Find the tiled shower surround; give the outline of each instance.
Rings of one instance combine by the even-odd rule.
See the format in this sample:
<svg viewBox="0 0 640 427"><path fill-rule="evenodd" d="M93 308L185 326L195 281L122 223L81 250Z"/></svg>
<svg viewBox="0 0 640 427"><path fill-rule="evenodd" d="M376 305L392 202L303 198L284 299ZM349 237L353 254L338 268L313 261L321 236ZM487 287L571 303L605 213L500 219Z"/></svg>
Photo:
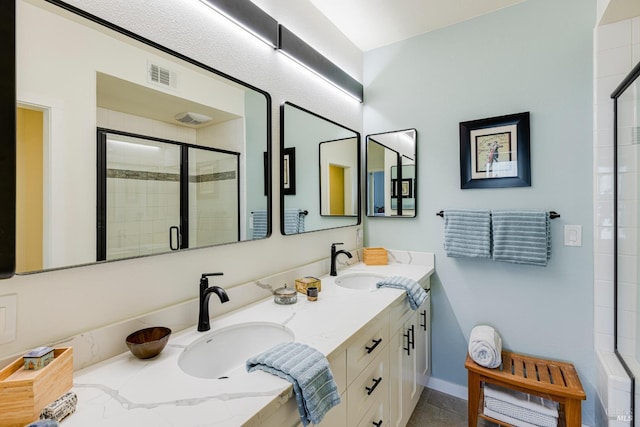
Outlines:
<svg viewBox="0 0 640 427"><path fill-rule="evenodd" d="M630 383L625 372L613 353L614 348L613 217L613 184L614 180L613 159L613 102L610 95L640 59L640 17L612 24L596 27L594 37L595 41L594 112L595 117L594 144L594 236L595 316L594 321L597 358L597 386L601 405L596 405L596 421L598 426L631 426L630 401ZM627 257L637 257L638 237L638 199L637 195L638 185L637 140L632 139L638 124L636 114L622 114L619 134L624 166L626 170L619 188L620 196L624 201L619 210L619 221L622 247L621 255ZM638 276L634 263L620 263L619 276L620 301L626 301L619 308L619 320L618 347L621 353L636 354L638 330L637 322L640 318L637 313ZM626 102L629 108L629 98L620 101L620 108ZM636 408L640 408L636 386ZM621 109L621 111L634 111L634 108ZM640 378L640 371L635 374Z"/></svg>

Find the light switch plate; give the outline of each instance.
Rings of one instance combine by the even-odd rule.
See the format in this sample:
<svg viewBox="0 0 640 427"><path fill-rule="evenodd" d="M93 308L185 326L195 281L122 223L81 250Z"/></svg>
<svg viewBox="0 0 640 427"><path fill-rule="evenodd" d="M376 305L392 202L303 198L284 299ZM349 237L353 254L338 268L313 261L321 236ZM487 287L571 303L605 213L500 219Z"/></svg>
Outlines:
<svg viewBox="0 0 640 427"><path fill-rule="evenodd" d="M17 301L17 294L6 295L0 296L0 345L15 340L16 334Z"/></svg>
<svg viewBox="0 0 640 427"><path fill-rule="evenodd" d="M578 247L582 246L582 225L564 225L564 246L571 246Z"/></svg>

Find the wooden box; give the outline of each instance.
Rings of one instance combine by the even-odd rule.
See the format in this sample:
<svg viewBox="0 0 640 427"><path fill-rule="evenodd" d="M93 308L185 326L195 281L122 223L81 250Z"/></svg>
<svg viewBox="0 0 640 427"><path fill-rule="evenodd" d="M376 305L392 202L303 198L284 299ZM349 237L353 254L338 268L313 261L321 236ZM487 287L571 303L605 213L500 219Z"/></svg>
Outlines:
<svg viewBox="0 0 640 427"><path fill-rule="evenodd" d="M7 427L22 427L39 419L39 415L43 408L71 389L73 384L73 352L72 347L54 349L54 359L46 366L39 370L25 370L23 358L18 359L0 371L0 426Z"/></svg>
<svg viewBox="0 0 640 427"><path fill-rule="evenodd" d="M320 293L321 289L321 282L318 278L308 276L303 278L297 279L295 281L295 285L297 292L301 293L305 295L307 294L307 287L316 287Z"/></svg>
<svg viewBox="0 0 640 427"><path fill-rule="evenodd" d="M387 256L387 251L383 248L363 248L363 262L367 265L385 265L388 263Z"/></svg>

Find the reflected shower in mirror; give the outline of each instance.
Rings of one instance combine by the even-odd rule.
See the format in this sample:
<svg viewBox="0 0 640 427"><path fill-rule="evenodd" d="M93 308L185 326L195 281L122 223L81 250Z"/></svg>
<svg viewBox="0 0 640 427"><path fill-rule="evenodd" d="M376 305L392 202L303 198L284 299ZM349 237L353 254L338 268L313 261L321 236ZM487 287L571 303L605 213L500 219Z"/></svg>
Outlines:
<svg viewBox="0 0 640 427"><path fill-rule="evenodd" d="M333 228L357 225L360 221L360 134L330 120L286 101L281 108L281 151L283 155L281 166L281 226L282 234L288 235Z"/></svg>
<svg viewBox="0 0 640 427"><path fill-rule="evenodd" d="M413 129L368 135L366 139L366 194L367 216L388 217L416 217L417 184L416 173L416 151L417 131Z"/></svg>
<svg viewBox="0 0 640 427"><path fill-rule="evenodd" d="M16 23L18 133L17 204L17 272L29 272L87 264L103 260L118 259L267 237L270 232L270 96L265 92L223 74L206 65L122 29L57 0L18 0ZM254 228L253 212L260 212L259 229ZM97 134L105 138L105 144L95 144Z"/></svg>

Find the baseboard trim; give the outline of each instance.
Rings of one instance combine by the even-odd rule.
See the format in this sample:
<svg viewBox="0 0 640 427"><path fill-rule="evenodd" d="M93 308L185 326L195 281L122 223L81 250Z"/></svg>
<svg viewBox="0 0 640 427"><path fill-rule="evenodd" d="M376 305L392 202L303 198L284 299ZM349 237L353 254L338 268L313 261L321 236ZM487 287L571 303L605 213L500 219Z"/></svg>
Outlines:
<svg viewBox="0 0 640 427"><path fill-rule="evenodd" d="M467 387L436 378L430 377L426 385L427 387L432 389L446 394L451 395L464 400L468 400L468 391Z"/></svg>

